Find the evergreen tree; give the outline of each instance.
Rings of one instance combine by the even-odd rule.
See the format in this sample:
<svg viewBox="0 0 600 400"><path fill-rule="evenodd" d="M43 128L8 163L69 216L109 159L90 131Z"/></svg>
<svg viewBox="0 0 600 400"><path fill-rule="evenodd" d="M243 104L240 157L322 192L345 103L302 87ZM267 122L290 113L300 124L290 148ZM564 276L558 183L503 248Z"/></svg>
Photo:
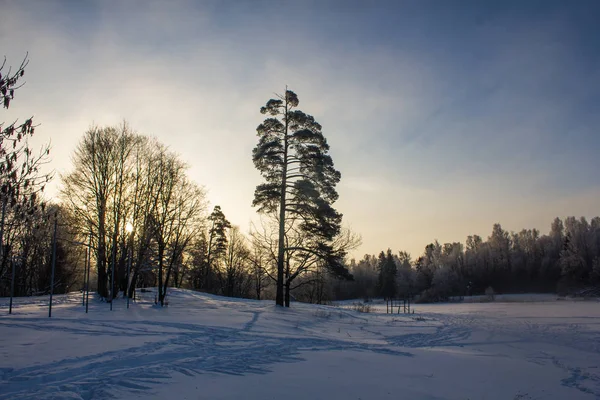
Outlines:
<svg viewBox="0 0 600 400"><path fill-rule="evenodd" d="M377 292L381 295L383 292L384 283L385 279L385 273L386 259L384 251L381 251L378 257L377 266L378 275L377 286Z"/></svg>
<svg viewBox="0 0 600 400"><path fill-rule="evenodd" d="M563 243L563 250L561 251L559 260L561 267L562 278L563 284L570 285L580 285L585 281L586 268L585 261L578 250L574 242L570 233L568 232L565 237Z"/></svg>
<svg viewBox="0 0 600 400"><path fill-rule="evenodd" d="M394 257L391 250L388 248L387 254L382 251L379 256L378 262L379 278L379 287L380 295L386 299L394 298L396 294L396 280L397 268Z"/></svg>
<svg viewBox="0 0 600 400"><path fill-rule="evenodd" d="M232 227L230 223L226 218L219 205L216 205L213 211L208 218L211 227L210 227L208 235L208 243L206 257L205 281L206 289L210 291L212 288L213 276L213 267L214 261L218 259L224 255L227 249L228 242L227 235L227 230Z"/></svg>
<svg viewBox="0 0 600 400"><path fill-rule="evenodd" d="M286 253L299 250L305 253L326 260L328 266L333 266L334 273L340 271L339 255L332 249L332 240L339 234L342 215L331 206L339 198L335 187L340 179L340 174L334 167L332 159L328 153L329 146L321 131L322 127L313 117L297 109L299 102L296 93L286 89L285 95L275 99L270 99L260 111L269 116L257 129L259 140L253 151L253 163L266 181L256 187L253 205L257 207L259 212L278 215L278 238L276 292L276 305L284 306L284 267L290 260ZM286 247L286 232L298 231L300 236L310 238L299 246Z"/></svg>

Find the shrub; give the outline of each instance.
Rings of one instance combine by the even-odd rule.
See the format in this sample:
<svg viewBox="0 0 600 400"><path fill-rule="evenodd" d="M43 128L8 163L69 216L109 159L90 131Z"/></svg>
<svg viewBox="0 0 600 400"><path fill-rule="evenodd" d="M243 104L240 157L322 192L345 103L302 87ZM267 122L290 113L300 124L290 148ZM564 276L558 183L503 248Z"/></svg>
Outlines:
<svg viewBox="0 0 600 400"><path fill-rule="evenodd" d="M352 310L357 311L363 313L369 313L373 310L372 309L371 305L362 303L354 303L352 306Z"/></svg>
<svg viewBox="0 0 600 400"><path fill-rule="evenodd" d="M416 301L416 303L431 303L448 301L448 296L443 295L435 288L430 288L423 291L420 295Z"/></svg>
<svg viewBox="0 0 600 400"><path fill-rule="evenodd" d="M487 297L487 301L489 301L491 302L495 300L495 293L494 289L490 286L488 286L485 290L485 294Z"/></svg>
<svg viewBox="0 0 600 400"><path fill-rule="evenodd" d="M317 310L313 315L316 317L320 318L324 318L329 319L331 316L331 312L330 312L323 310Z"/></svg>

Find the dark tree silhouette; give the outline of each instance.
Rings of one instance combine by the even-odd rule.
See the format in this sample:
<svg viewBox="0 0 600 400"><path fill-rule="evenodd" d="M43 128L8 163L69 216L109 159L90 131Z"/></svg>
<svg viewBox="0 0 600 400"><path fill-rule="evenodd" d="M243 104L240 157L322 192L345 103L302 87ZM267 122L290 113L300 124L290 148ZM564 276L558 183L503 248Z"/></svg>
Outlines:
<svg viewBox="0 0 600 400"><path fill-rule="evenodd" d="M4 238L6 217L8 212L12 213L14 217L25 222L30 220L39 207L44 208L44 202L38 201L39 193L43 191L46 183L52 178L52 174L40 174L40 167L48 162L49 146L44 146L36 156L26 141L34 134L35 128L32 117L22 123L14 122L7 124L0 122L0 214L0 276L5 269L8 259L8 252L4 251L5 243ZM6 65L6 57L0 66L0 98L3 108L8 109L15 96L15 91L21 88L24 84L23 80L25 69L29 62L27 55L18 68L14 70Z"/></svg>
<svg viewBox="0 0 600 400"><path fill-rule="evenodd" d="M387 249L387 254L382 251L379 256L378 265L379 278L378 283L380 295L386 300L395 298L396 292L396 281L397 267L391 250Z"/></svg>
<svg viewBox="0 0 600 400"><path fill-rule="evenodd" d="M212 284L214 280L214 263L225 254L228 246L227 231L232 226L226 218L219 205L216 205L208 218L210 226L208 234L208 240L206 258L206 267L205 271L206 275L204 280L207 290L212 290Z"/></svg>
<svg viewBox="0 0 600 400"><path fill-rule="evenodd" d="M340 174L334 167L332 159L328 153L329 146L321 131L322 127L313 117L296 109L299 103L298 96L287 88L284 96L279 95L277 99L270 99L260 111L269 116L257 129L259 140L253 151L253 162L265 181L256 188L253 205L257 207L259 212L278 215L278 233L277 269L276 286L276 305L284 306L284 279L285 267L289 260L286 256L287 251L299 251L321 258L337 268L341 265L333 250L331 242L339 234L342 215L331 206L339 198L335 187L340 179ZM310 237L310 242L295 244L291 248L286 245L286 232L295 231L302 237Z"/></svg>

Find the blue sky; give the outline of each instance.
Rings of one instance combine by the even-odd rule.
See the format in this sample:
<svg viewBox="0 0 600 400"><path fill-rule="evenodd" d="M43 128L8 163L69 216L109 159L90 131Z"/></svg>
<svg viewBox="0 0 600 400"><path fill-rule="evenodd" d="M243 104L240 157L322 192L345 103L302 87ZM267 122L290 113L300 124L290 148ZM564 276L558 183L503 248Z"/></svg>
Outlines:
<svg viewBox="0 0 600 400"><path fill-rule="evenodd" d="M301 108L322 123L335 162L343 175L338 206L350 228L363 235L363 245L356 255L388 248L409 250L416 257L430 241L464 241L467 234L488 235L495 221L511 231L533 226L546 232L554 216L595 216L600 204L600 134L600 34L598 26L600 3L593 1L295 1L256 1L144 1L106 2L6 1L0 19L0 47L14 64L29 50L31 60L27 84L7 114L9 118L34 114L41 124L36 141L53 140L54 168L61 174L71 169L69 155L89 124L114 124L126 118L137 131L155 136L181 154L190 165L190 175L209 190L209 199L244 230L255 217L250 205L254 186L261 182L249 159L260 119L259 107L287 84L300 96Z"/></svg>

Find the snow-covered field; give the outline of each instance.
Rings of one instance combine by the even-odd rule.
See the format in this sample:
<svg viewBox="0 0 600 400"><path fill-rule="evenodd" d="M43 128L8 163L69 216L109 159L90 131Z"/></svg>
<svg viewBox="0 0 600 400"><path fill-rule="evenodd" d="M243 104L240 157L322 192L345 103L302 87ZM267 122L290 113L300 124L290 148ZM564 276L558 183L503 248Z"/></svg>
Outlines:
<svg viewBox="0 0 600 400"><path fill-rule="evenodd" d="M57 296L52 318L48 319L45 298L17 299L13 315L8 315L8 299L0 299L0 399L281 399L471 399L600 399L600 301L575 302L565 301L415 305L415 315L370 313L362 314L347 308L294 304L291 309L277 309L271 301L238 300L185 291L173 290L169 307L161 309L146 303L132 304L128 311L123 300L116 301L112 313L106 303L90 302L90 313L85 315L80 294Z"/></svg>

